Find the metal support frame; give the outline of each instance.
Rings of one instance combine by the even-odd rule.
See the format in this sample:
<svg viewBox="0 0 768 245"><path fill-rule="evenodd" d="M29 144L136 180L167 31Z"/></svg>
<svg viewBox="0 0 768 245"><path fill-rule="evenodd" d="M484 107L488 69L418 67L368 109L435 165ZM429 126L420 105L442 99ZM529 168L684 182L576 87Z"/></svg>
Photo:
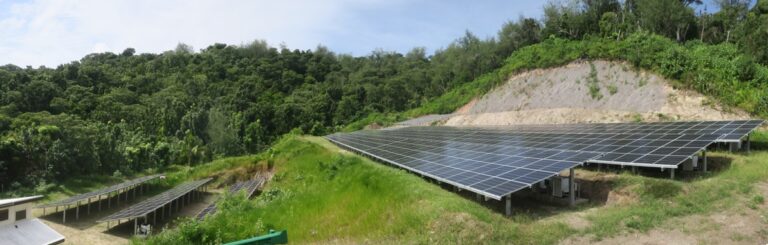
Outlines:
<svg viewBox="0 0 768 245"><path fill-rule="evenodd" d="M510 194L508 195L507 196L505 206L505 212L506 216L511 216L512 213L511 208L511 194Z"/></svg>
<svg viewBox="0 0 768 245"><path fill-rule="evenodd" d="M670 171L670 179L674 179L675 177L675 169L669 169Z"/></svg>
<svg viewBox="0 0 768 245"><path fill-rule="evenodd" d="M569 204L571 207L575 206L575 187L574 182L575 176L575 172L574 168L570 168L569 181Z"/></svg>
<svg viewBox="0 0 768 245"><path fill-rule="evenodd" d="M707 172L707 161L706 150L705 150L703 151L702 152L702 157L703 161L702 168L703 172Z"/></svg>
<svg viewBox="0 0 768 245"><path fill-rule="evenodd" d="M745 140L745 144L746 152L749 153L751 152L750 145L750 134L747 134Z"/></svg>

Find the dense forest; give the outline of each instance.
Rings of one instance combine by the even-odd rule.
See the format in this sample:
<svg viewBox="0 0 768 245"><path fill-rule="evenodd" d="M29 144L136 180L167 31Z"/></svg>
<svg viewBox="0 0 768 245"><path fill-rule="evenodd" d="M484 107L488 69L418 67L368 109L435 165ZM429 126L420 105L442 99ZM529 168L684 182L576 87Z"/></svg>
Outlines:
<svg viewBox="0 0 768 245"><path fill-rule="evenodd" d="M444 48L427 55L425 48L416 48L405 54L378 50L361 57L336 54L322 46L312 50L292 50L285 47L273 47L262 41L241 45L214 44L199 51L180 43L175 50L157 54L138 54L131 47L119 54L105 53L90 54L79 60L53 68L37 67L0 66L0 185L13 188L44 186L46 182L73 176L94 174L121 175L149 169L161 169L171 164L198 164L219 157L258 152L282 135L293 130L318 135L329 133L374 114L403 111L419 107L502 66L507 58L527 46L540 43L561 45L558 40L597 40L604 45L619 44L644 45L644 39L664 39L686 47L664 53L666 60L677 61L663 64L663 75L677 79L697 81L694 88L712 93L719 87L707 82L707 78L684 69L694 63L708 61L690 57L700 47L714 47L702 51L721 51L735 57L734 69L718 76L728 76L753 88L766 88L768 81L765 66L768 61L768 1L718 0L719 12L695 12L694 7L703 4L698 0L582 0L563 2L551 2L544 6L544 17L540 20L522 17L504 24L496 37L480 38L469 32ZM758 93L747 99L748 111L760 115L768 113L768 101ZM632 57L624 57L643 68L642 59L631 61ZM539 55L533 51L522 55Z"/></svg>

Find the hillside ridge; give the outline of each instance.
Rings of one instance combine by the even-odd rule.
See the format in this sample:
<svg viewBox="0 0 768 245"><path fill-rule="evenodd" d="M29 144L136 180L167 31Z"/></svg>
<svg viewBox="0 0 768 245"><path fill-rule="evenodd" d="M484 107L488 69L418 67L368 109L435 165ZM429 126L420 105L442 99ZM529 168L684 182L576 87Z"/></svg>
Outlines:
<svg viewBox="0 0 768 245"><path fill-rule="evenodd" d="M476 98L457 110L454 116L446 120L444 124L453 126L470 125L495 125L549 123L576 123L687 120L712 120L745 119L749 118L749 114L738 108L725 108L712 99L693 91L675 88L674 82L652 72L633 68L625 62L617 61L596 60L590 61L578 60L562 66L545 69L537 69L520 73L511 77L489 92Z"/></svg>

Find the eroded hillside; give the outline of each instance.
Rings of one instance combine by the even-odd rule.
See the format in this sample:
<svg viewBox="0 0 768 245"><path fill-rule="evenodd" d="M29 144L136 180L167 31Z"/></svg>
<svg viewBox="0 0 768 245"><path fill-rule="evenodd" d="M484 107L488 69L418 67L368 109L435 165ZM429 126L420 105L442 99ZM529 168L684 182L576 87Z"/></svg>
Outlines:
<svg viewBox="0 0 768 245"><path fill-rule="evenodd" d="M444 123L448 125L492 125L546 123L617 122L628 121L698 120L748 119L748 114L739 109L722 107L716 102L698 93L687 90L674 88L673 83L651 72L636 69L624 62L604 61L577 61L564 66L548 69L538 69L518 74L499 87L459 109L456 114Z"/></svg>

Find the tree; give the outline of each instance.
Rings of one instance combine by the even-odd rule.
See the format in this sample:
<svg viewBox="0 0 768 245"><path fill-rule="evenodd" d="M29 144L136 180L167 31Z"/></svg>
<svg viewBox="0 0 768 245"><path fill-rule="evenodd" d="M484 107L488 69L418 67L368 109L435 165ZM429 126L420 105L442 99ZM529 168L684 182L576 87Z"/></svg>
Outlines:
<svg viewBox="0 0 768 245"><path fill-rule="evenodd" d="M636 2L637 8L637 14L639 23L642 28L674 39L680 42L687 40L687 35L690 28L694 22L694 14L693 9L689 8L687 4L692 1L645 0Z"/></svg>
<svg viewBox="0 0 768 245"><path fill-rule="evenodd" d="M121 54L122 56L129 57L134 55L136 51L135 50L134 48L126 48Z"/></svg>
<svg viewBox="0 0 768 245"><path fill-rule="evenodd" d="M507 57L515 51L522 47L537 43L541 41L541 26L536 19L520 17L516 22L509 21L504 24L498 34L499 41L498 48L499 57Z"/></svg>
<svg viewBox="0 0 768 245"><path fill-rule="evenodd" d="M715 21L719 23L722 30L722 32L726 33L724 42L730 42L732 33L740 22L744 20L748 11L750 0L718 0L715 2L719 5L720 9L713 17Z"/></svg>

